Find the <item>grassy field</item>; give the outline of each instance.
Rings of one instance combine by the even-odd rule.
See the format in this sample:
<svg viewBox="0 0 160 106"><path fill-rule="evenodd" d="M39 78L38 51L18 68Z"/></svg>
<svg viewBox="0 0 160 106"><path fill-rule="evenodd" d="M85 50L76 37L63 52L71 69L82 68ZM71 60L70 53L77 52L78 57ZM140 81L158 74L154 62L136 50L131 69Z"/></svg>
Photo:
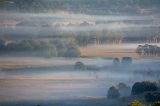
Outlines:
<svg viewBox="0 0 160 106"><path fill-rule="evenodd" d="M136 51L136 49L137 45L133 44L125 44L113 45L110 44L106 45L92 45L85 47L80 48L80 50L82 54L82 56L91 57L89 56L94 57L94 56L98 57L123 57L128 56L134 58L138 58L138 56L135 51Z"/></svg>

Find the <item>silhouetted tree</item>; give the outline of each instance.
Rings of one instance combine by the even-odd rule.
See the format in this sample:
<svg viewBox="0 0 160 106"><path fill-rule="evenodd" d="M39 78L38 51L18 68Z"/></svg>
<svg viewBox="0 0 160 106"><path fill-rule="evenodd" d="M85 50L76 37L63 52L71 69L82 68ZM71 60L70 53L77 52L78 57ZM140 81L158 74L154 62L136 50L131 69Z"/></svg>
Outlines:
<svg viewBox="0 0 160 106"><path fill-rule="evenodd" d="M136 52L139 54L137 55L144 56L142 55L147 56L159 56L160 54L160 47L156 46L158 45L152 45L146 44L144 45L139 45L136 50Z"/></svg>
<svg viewBox="0 0 160 106"><path fill-rule="evenodd" d="M80 62L76 62L74 66L75 69L79 69L84 70L86 68L84 64L85 63Z"/></svg>
<svg viewBox="0 0 160 106"><path fill-rule="evenodd" d="M0 40L0 51L2 51L6 49L5 45L5 41L4 40Z"/></svg>
<svg viewBox="0 0 160 106"><path fill-rule="evenodd" d="M136 82L132 87L132 95L135 95L143 93L149 91L156 91L158 88L156 83L154 82L146 81L142 81L144 82Z"/></svg>
<svg viewBox="0 0 160 106"><path fill-rule="evenodd" d="M132 58L130 57L123 57L122 59L122 63L121 61L122 65L128 65L132 64Z"/></svg>
<svg viewBox="0 0 160 106"><path fill-rule="evenodd" d="M120 94L117 88L113 86L111 87L110 87L108 91L107 96L109 99L116 99L120 97Z"/></svg>
<svg viewBox="0 0 160 106"><path fill-rule="evenodd" d="M119 58L114 58L113 61L113 65L115 66L119 66L120 65L120 61Z"/></svg>

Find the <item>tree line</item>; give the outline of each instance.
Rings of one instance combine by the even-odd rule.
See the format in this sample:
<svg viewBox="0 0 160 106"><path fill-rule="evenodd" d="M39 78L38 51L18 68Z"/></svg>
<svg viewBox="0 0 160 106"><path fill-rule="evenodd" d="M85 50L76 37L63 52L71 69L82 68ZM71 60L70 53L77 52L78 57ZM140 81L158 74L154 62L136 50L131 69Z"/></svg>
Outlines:
<svg viewBox="0 0 160 106"><path fill-rule="evenodd" d="M49 41L39 40L26 40L16 41L12 41L8 42L4 40L0 40L0 53L18 52L33 52L40 51L37 53L44 53L48 56L52 56L67 57L76 57L80 56L81 53L80 52L77 45L75 44L77 43L71 42L66 42L62 40L53 40Z"/></svg>
<svg viewBox="0 0 160 106"><path fill-rule="evenodd" d="M83 32L75 34L74 37L75 35L75 40L78 45L81 46L86 46L90 44L106 44L108 43L117 44L121 43L123 39L124 33L120 32L103 31L102 31L86 31L88 32Z"/></svg>

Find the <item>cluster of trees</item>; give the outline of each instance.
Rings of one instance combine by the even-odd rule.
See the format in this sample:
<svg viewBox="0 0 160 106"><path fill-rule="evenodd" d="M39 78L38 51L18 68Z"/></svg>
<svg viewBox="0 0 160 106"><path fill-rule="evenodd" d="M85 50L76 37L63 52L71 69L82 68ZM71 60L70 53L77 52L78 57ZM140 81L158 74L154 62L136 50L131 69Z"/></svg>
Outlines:
<svg viewBox="0 0 160 106"><path fill-rule="evenodd" d="M113 65L116 66L120 66L120 64L124 65L128 65L132 64L132 58L130 57L122 57L121 62L119 58L114 58L113 61Z"/></svg>
<svg viewBox="0 0 160 106"><path fill-rule="evenodd" d="M120 98L121 95L121 97L128 96L129 96L131 92L131 88L125 84L123 83L119 83L118 85L110 87L107 94L107 98L112 99L116 99Z"/></svg>
<svg viewBox="0 0 160 106"><path fill-rule="evenodd" d="M113 32L115 31L100 30L95 30L97 31L88 31L84 32L86 31L80 32L75 34L75 39L78 45L83 46L87 46L89 44L104 44L108 43L117 44L121 43L125 34L123 32L119 31L115 32L117 31Z"/></svg>
<svg viewBox="0 0 160 106"><path fill-rule="evenodd" d="M118 85L110 87L107 94L107 98L112 99L117 99L121 97L127 97L131 95L134 96L136 95L137 97L138 95L142 96L142 94L146 102L152 103L158 101L160 101L160 96L159 87L157 83L155 82L147 81L143 81L141 82L137 82L133 84L132 89L130 87L123 83L119 83ZM143 106L145 105L140 105L140 103L136 101L133 102L129 105L127 106Z"/></svg>
<svg viewBox="0 0 160 106"><path fill-rule="evenodd" d="M159 88L156 82L144 81L142 82L136 82L132 87L132 95L136 95L145 94L145 97L144 97L147 103L148 102L152 102L152 103L156 101L160 101L160 93L158 89L159 89Z"/></svg>
<svg viewBox="0 0 160 106"><path fill-rule="evenodd" d="M89 44L102 44L111 43L118 44L122 42L122 38L123 37L119 36L116 35L120 35L120 33L118 34L119 33L115 34L111 33L107 33L103 34L99 32L101 31L99 31L94 33L88 33L90 32L86 33L83 34L83 33L77 35L75 39L76 39L77 44L81 46L87 46Z"/></svg>
<svg viewBox="0 0 160 106"><path fill-rule="evenodd" d="M101 68L94 66L96 65L87 65L82 62L78 61L77 61L74 66L74 69L79 70L90 70L94 71L92 70L96 71L100 69Z"/></svg>
<svg viewBox="0 0 160 106"><path fill-rule="evenodd" d="M160 56L160 47L156 46L158 45L152 45L147 44L143 45L139 45L136 50L136 52L139 54L137 55L144 56Z"/></svg>
<svg viewBox="0 0 160 106"><path fill-rule="evenodd" d="M80 56L80 52L77 45L74 43L68 43L62 40L48 41L44 41L28 40L14 41L7 43L5 42L7 41L1 40L0 41L0 53L17 52L34 52L39 51L39 53L45 52L47 56L51 56L68 57L76 57Z"/></svg>

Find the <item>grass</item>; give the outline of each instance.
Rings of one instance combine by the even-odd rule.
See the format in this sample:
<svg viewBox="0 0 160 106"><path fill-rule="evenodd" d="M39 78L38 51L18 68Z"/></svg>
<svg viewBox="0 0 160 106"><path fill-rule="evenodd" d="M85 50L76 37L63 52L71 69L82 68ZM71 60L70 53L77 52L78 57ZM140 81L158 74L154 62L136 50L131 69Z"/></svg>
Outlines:
<svg viewBox="0 0 160 106"><path fill-rule="evenodd" d="M107 58L111 57L115 58L113 57L124 57L126 56L134 58L138 58L138 56L136 52L135 53L136 49L132 47L130 48L128 48L127 44L126 46L122 45L92 45L85 47L81 47L80 49L82 56L87 57L109 57Z"/></svg>

